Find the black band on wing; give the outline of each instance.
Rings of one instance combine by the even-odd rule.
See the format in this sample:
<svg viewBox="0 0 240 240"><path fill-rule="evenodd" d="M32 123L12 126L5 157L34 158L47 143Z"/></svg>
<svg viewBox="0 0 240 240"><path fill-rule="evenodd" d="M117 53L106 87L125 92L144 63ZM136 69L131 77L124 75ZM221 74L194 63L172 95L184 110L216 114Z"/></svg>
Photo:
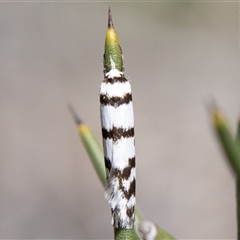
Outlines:
<svg viewBox="0 0 240 240"><path fill-rule="evenodd" d="M121 77L107 78L103 80L103 82L113 84L117 82L124 83L128 81L124 76Z"/></svg>
<svg viewBox="0 0 240 240"><path fill-rule="evenodd" d="M113 97L109 98L108 96L104 95L100 95L100 102L101 104L106 106L109 105L115 107L115 108L123 104L127 104L132 101L132 95L131 93L127 93L125 94L121 97Z"/></svg>
<svg viewBox="0 0 240 240"><path fill-rule="evenodd" d="M134 137L134 128L132 128L126 129L113 127L112 130L109 131L103 128L102 129L102 135L105 140L108 138L113 140L113 142L117 142L116 141L121 139L123 136L123 138L127 138Z"/></svg>

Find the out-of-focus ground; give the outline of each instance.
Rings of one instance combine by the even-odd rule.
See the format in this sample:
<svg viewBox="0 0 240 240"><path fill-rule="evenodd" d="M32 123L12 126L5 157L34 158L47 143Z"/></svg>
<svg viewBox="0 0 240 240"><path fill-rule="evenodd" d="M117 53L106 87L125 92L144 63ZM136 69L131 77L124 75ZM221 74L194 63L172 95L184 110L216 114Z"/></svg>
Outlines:
<svg viewBox="0 0 240 240"><path fill-rule="evenodd" d="M210 125L206 104L215 99L225 111L234 130L235 130L240 107L240 88L238 48L238 3L169 2L153 3L126 3L37 2L15 3L1 2L0 10L0 238L43 238L110 239L113 235L110 220L110 209L104 199L102 187L81 144L72 118L67 108L67 103L71 103L101 141L99 110L99 85L103 78L102 67L102 58L107 21L107 9L111 6L115 27L123 50L126 76L131 80L134 100L137 163L137 201L146 218L154 221L175 236L182 239L236 239L235 194L234 179L225 161Z"/></svg>

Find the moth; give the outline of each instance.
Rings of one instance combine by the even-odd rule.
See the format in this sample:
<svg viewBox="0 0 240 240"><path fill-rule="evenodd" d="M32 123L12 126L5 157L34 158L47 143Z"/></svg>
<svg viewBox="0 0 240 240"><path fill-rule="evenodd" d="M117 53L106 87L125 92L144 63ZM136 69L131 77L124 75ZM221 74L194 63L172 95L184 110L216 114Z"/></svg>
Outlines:
<svg viewBox="0 0 240 240"><path fill-rule="evenodd" d="M105 49L104 62L108 61L109 65L105 66L104 79L100 86L100 110L102 130L102 135L107 181L105 188L105 197L110 205L112 213L112 223L115 229L119 227L130 229L133 227L135 215L134 213L135 205L136 171L135 166L135 152L134 129L134 121L132 97L131 86L129 82L124 76L123 67L120 69L117 68L117 63L114 57L114 51L107 54ZM108 28L115 30L114 29L110 13L108 24ZM122 52L120 46L116 45L117 49L121 51L121 59L122 57Z"/></svg>

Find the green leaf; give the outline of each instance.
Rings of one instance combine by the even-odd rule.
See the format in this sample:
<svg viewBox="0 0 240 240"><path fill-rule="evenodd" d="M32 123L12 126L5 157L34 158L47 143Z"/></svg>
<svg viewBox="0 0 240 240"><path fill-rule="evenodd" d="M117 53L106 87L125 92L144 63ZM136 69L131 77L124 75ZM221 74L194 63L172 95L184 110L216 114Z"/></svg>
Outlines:
<svg viewBox="0 0 240 240"><path fill-rule="evenodd" d="M77 126L78 132L84 146L90 158L96 172L102 184L105 185L106 181L106 173L104 159L103 151L101 146L93 134L90 128L85 124L83 122L76 113L72 106L70 105L69 104L69 109L72 115Z"/></svg>
<svg viewBox="0 0 240 240"><path fill-rule="evenodd" d="M236 139L239 149L240 147L240 115L238 119L237 133Z"/></svg>
<svg viewBox="0 0 240 240"><path fill-rule="evenodd" d="M224 114L219 108L215 107L210 111L213 126L218 137L220 143L229 163L232 169L238 178L240 178L240 149L230 128L226 118Z"/></svg>

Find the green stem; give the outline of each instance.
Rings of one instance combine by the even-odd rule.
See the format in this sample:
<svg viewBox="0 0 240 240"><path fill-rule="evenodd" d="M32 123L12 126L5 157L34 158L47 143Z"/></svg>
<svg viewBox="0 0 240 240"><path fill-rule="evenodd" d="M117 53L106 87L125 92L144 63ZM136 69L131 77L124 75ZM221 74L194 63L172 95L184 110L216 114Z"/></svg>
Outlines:
<svg viewBox="0 0 240 240"><path fill-rule="evenodd" d="M213 125L219 138L220 144L221 144L228 161L229 162L232 169L236 175L236 176L240 178L240 149L233 134L228 125L226 118L222 112L218 109L216 108L211 112L213 121Z"/></svg>
<svg viewBox="0 0 240 240"><path fill-rule="evenodd" d="M114 228L114 239L117 240L132 240L136 239L133 237L135 236L134 229L117 228L116 228Z"/></svg>
<svg viewBox="0 0 240 240"><path fill-rule="evenodd" d="M238 239L240 240L240 120L238 123L238 127L236 139L235 140L234 136L229 127L226 119L224 115L219 109L215 107L211 112L213 120L213 124L214 126L226 156L229 163L236 176L236 193L237 215L237 231Z"/></svg>
<svg viewBox="0 0 240 240"><path fill-rule="evenodd" d="M86 150L88 154L100 180L103 185L105 185L106 181L106 172L105 168L103 151L101 146L95 137L91 130L79 117L71 105L69 105L69 109L72 115L77 126L79 135Z"/></svg>
<svg viewBox="0 0 240 240"><path fill-rule="evenodd" d="M237 132L236 141L238 145L238 146L240 150L240 117L239 115L238 123Z"/></svg>
<svg viewBox="0 0 240 240"><path fill-rule="evenodd" d="M236 196L237 204L237 230L238 228L237 232L238 240L240 240L240 178L237 178L236 181L236 192L237 198Z"/></svg>
<svg viewBox="0 0 240 240"><path fill-rule="evenodd" d="M237 177L236 182L236 193L237 197L236 195L237 205L237 225L238 233L237 231L238 240L240 240L240 177ZM238 147L240 150L240 118L239 116L238 123L237 131L236 142Z"/></svg>

